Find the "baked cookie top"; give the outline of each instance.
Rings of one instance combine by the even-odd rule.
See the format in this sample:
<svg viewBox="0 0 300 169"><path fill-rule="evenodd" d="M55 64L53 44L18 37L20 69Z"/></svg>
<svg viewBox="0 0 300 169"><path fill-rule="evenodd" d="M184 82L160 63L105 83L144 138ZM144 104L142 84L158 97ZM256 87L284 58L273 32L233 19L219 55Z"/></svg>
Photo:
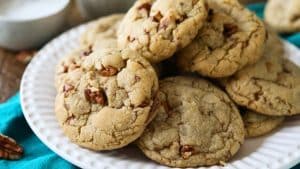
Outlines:
<svg viewBox="0 0 300 169"><path fill-rule="evenodd" d="M103 17L97 20L90 23L89 27L86 32L81 35L80 43L80 47L67 54L66 56L62 58L56 68L55 79L55 85L57 89L61 82L62 83L66 74L71 73L75 73L83 70L79 70L82 63L88 55L90 55L93 51L98 50L109 48L117 48L117 42L116 33L119 23L124 16L121 14L115 14L109 16ZM75 72L71 71L75 70Z"/></svg>
<svg viewBox="0 0 300 169"><path fill-rule="evenodd" d="M187 77L172 77L161 81L158 95L156 99L157 103L153 106L153 111L157 113L156 118L151 122L142 135L137 141L139 147L147 157L161 164L173 167L191 167L212 165L221 163L226 161L236 153L239 149L244 140L244 128L242 120L238 110L234 104L225 93L207 81L202 79Z"/></svg>
<svg viewBox="0 0 300 169"><path fill-rule="evenodd" d="M188 46L181 50L176 54L177 58L177 63L183 71L192 72L196 72L204 76L216 78L230 76L247 65L255 63L262 55L266 38L266 32L263 24L256 16L243 6L236 0L209 0L207 2L209 10L207 20L202 29L200 29L196 38Z"/></svg>
<svg viewBox="0 0 300 169"><path fill-rule="evenodd" d="M263 114L277 116L300 114L300 68L289 60L284 58L284 52L283 45L279 38L274 34L269 34L269 36L263 58L253 66L248 66L233 76L227 79L225 83L227 92L236 103L249 109Z"/></svg>
<svg viewBox="0 0 300 169"><path fill-rule="evenodd" d="M129 48L136 51L151 62L158 62L166 59L172 56L177 50L186 46L196 35L198 31L202 26L207 15L207 11L204 4L204 0L137 0L133 7L128 11L120 25L118 32L118 43L121 48Z"/></svg>
<svg viewBox="0 0 300 169"><path fill-rule="evenodd" d="M264 14L265 16L265 21L275 30L279 32L287 33L296 32L300 31L300 1L298 0L269 0L266 5Z"/></svg>
<svg viewBox="0 0 300 169"><path fill-rule="evenodd" d="M100 43L103 42L101 39L107 39L105 40L113 39L117 40L116 33L120 23L124 16L124 14L114 14L108 16L102 17L90 23L86 31L81 35L80 40L80 44L83 46L94 46L94 44L97 43L98 39L100 39ZM101 46L102 44L99 45L95 45L96 46L95 49L98 46ZM104 45L108 44L107 41Z"/></svg>
<svg viewBox="0 0 300 169"><path fill-rule="evenodd" d="M264 135L269 133L273 130L277 128L279 125L283 123L284 119L284 117L282 116L269 116L261 114L251 111L247 111L241 115L245 126L246 136L247 137L256 137Z"/></svg>
<svg viewBox="0 0 300 169"><path fill-rule="evenodd" d="M157 92L158 88L158 80L155 72L150 63L133 51L125 50L120 51L112 48L100 50L94 52L85 59L82 65L82 72L75 75L67 74L63 85L60 85L56 99L55 110L57 118L66 135L74 142L81 146L95 150L109 150L123 147L130 143L139 137L148 123L156 115L149 111L153 103L153 99Z"/></svg>
<svg viewBox="0 0 300 169"><path fill-rule="evenodd" d="M87 56L92 52L92 50L91 46L82 46L79 48L74 50L69 53L59 61L58 65L56 66L55 79L55 86L57 90L61 84L63 84L64 79L67 74L75 74L82 71L81 68L82 63ZM71 76L73 75L68 75Z"/></svg>

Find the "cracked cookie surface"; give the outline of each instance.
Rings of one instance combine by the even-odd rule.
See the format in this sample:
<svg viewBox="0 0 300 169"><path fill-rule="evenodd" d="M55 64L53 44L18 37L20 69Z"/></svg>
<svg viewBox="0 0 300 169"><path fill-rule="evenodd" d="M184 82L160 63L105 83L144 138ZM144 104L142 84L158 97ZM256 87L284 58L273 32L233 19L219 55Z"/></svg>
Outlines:
<svg viewBox="0 0 300 169"><path fill-rule="evenodd" d="M300 1L298 0L269 0L266 5L265 12L265 21L275 30L279 32L286 33L290 33L300 31Z"/></svg>
<svg viewBox="0 0 300 169"><path fill-rule="evenodd" d="M80 48L75 50L71 52L61 59L59 63L56 68L55 79L55 85L57 89L64 80L64 77L69 73L73 74L80 73L81 65L87 56L91 54L93 51L108 48L117 48L117 42L116 33L119 23L122 19L124 15L122 14L116 14L104 17L92 22L86 32L83 33L80 40Z"/></svg>
<svg viewBox="0 0 300 169"><path fill-rule="evenodd" d="M188 46L181 50L176 55L177 59L177 63L182 70L188 72L196 72L204 76L212 77L216 78L230 76L247 65L257 62L261 57L263 53L264 45L266 38L266 32L263 23L252 13L247 9L240 5L237 0L209 0L207 3L209 8L208 13L207 21L196 37Z"/></svg>
<svg viewBox="0 0 300 169"><path fill-rule="evenodd" d="M202 79L191 77L172 77L160 81L160 87L158 95L156 99L157 103L154 105L153 109L157 114L156 118L151 122L142 135L137 141L139 147L147 157L161 164L173 167L188 167L205 166L219 164L226 161L234 155L239 149L244 140L244 128L242 120L238 110L234 104L225 93L207 81Z"/></svg>
<svg viewBox="0 0 300 169"><path fill-rule="evenodd" d="M198 31L202 26L207 15L207 11L203 0L137 0L133 7L128 11L120 25L118 32L118 43L121 48L129 48L136 51L153 63L159 62L170 57L178 50L186 46L196 36Z"/></svg>
<svg viewBox="0 0 300 169"><path fill-rule="evenodd" d="M109 150L124 147L139 137L148 123L152 120L155 114L150 111L153 101L158 89L158 82L156 74L150 63L133 51L125 50L121 51L113 48L108 48L95 51L84 60L81 71L76 74L66 74L64 82L59 88L56 99L55 108L56 116L65 134L72 141L81 146L94 150Z"/></svg>
<svg viewBox="0 0 300 169"><path fill-rule="evenodd" d="M264 135L269 133L278 127L283 123L284 119L284 117L278 116L269 116L250 111L249 110L242 114L242 118L245 126L246 136L248 138L252 137L256 137Z"/></svg>
<svg viewBox="0 0 300 169"><path fill-rule="evenodd" d="M263 58L254 65L245 68L225 81L226 90L232 99L238 104L256 112L267 115L276 116L285 116L299 114L300 112L300 68L296 65L284 57L284 51L282 43L277 35L273 34L269 34L269 38L267 42Z"/></svg>

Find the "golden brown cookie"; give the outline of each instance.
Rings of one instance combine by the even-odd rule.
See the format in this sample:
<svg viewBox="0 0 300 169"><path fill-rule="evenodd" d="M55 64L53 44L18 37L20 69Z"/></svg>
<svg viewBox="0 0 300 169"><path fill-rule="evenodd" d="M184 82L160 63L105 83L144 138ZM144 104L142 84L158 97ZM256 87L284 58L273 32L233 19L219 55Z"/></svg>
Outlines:
<svg viewBox="0 0 300 169"><path fill-rule="evenodd" d="M161 164L173 167L188 167L205 166L219 164L229 160L239 149L244 140L244 128L242 120L238 110L234 104L225 93L207 81L202 79L190 77L172 77L161 81L160 86L159 93L156 99L157 103L153 106L153 111L157 113L156 118L151 122L137 142L139 147L147 157Z"/></svg>
<svg viewBox="0 0 300 169"><path fill-rule="evenodd" d="M95 51L87 57L82 64L82 68L78 69L77 73L67 73L63 82L59 87L58 94L56 98L55 110L58 121L65 134L73 142L81 146L94 150L109 150L124 147L139 137L148 123L153 119L154 115L150 110L153 103L153 99L157 92L158 88L158 82L156 73L150 63L133 51L109 48Z"/></svg>
<svg viewBox="0 0 300 169"><path fill-rule="evenodd" d="M230 76L247 65L257 62L262 56L266 37L266 32L263 24L254 14L244 7L236 0L209 0L207 2L209 9L207 21L199 32L196 38L185 48L179 51L176 55L177 59L177 63L182 70L188 72L196 72L204 76L216 78Z"/></svg>
<svg viewBox="0 0 300 169"><path fill-rule="evenodd" d="M196 35L198 31L202 26L207 15L207 11L204 4L204 0L137 0L133 7L128 11L120 25L118 32L118 43L121 48L129 48L136 51L151 62L159 62L170 57L178 50L188 45Z"/></svg>
<svg viewBox="0 0 300 169"><path fill-rule="evenodd" d="M283 123L284 119L284 117L278 116L269 116L250 111L249 110L244 113L242 113L242 116L245 127L246 135L247 138L261 136L269 133L278 127Z"/></svg>
<svg viewBox="0 0 300 169"><path fill-rule="evenodd" d="M249 66L245 68L226 80L226 90L231 97L236 103L249 109L266 115L277 116L286 116L298 114L300 113L300 68L289 60L284 58L284 52L282 43L278 37L274 34L269 34L269 37L263 58L253 66Z"/></svg>
<svg viewBox="0 0 300 169"><path fill-rule="evenodd" d="M298 0L269 0L266 5L264 14L265 16L265 20L272 28L278 32L287 33L297 32L300 31L300 1Z"/></svg>
<svg viewBox="0 0 300 169"><path fill-rule="evenodd" d="M103 17L102 17L95 21L91 22L86 31L81 35L80 42L82 46L87 46L91 45L92 46L96 43L98 39L117 39L116 34L119 24L123 18L124 14L115 14ZM95 45L98 46L102 46L100 45ZM107 44L107 43L108 42L104 43ZM104 41L99 41L102 42Z"/></svg>

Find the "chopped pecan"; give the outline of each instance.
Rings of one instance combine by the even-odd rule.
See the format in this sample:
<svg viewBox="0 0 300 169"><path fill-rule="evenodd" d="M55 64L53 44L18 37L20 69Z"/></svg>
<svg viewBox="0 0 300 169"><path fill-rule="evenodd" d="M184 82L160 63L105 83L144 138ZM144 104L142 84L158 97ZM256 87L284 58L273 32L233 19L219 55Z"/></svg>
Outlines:
<svg viewBox="0 0 300 169"><path fill-rule="evenodd" d="M74 89L74 86L67 84L66 83L63 87L63 92L68 92Z"/></svg>
<svg viewBox="0 0 300 169"><path fill-rule="evenodd" d="M9 137L5 136L1 134L0 135L0 159L1 159L13 160L20 159L23 154L23 148L19 145L16 142L16 141Z"/></svg>
<svg viewBox="0 0 300 169"><path fill-rule="evenodd" d="M146 10L149 15L149 11L150 12L152 5L149 3L145 3L141 5L138 7L138 10Z"/></svg>
<svg viewBox="0 0 300 169"><path fill-rule="evenodd" d="M188 16L185 14L180 17L181 18L176 19L176 24L180 24L182 22L186 19L187 19Z"/></svg>
<svg viewBox="0 0 300 169"><path fill-rule="evenodd" d="M180 152L183 159L187 159L188 158L193 154L194 150L194 148L192 146L188 145L184 145L180 147Z"/></svg>
<svg viewBox="0 0 300 169"><path fill-rule="evenodd" d="M92 46L90 46L92 45L88 46L88 48L82 52L82 56L86 56L90 55L93 51L92 50Z"/></svg>
<svg viewBox="0 0 300 169"><path fill-rule="evenodd" d="M228 23L226 24L224 24L223 27L224 27L223 34L225 37L229 37L238 31L238 26L234 24Z"/></svg>
<svg viewBox="0 0 300 169"><path fill-rule="evenodd" d="M150 105L150 101L148 99L146 100L145 100L138 106L142 108L149 106Z"/></svg>
<svg viewBox="0 0 300 169"><path fill-rule="evenodd" d="M116 75L118 71L115 67L111 66L106 66L108 67L104 67L99 71L100 75L105 76L107 77Z"/></svg>
<svg viewBox="0 0 300 169"><path fill-rule="evenodd" d="M160 21L163 17L163 16L159 10L155 15L151 17L153 21L157 22L161 22Z"/></svg>
<svg viewBox="0 0 300 169"><path fill-rule="evenodd" d="M169 22L169 18L163 18L165 19L161 20L159 27L159 29L166 29L168 27L170 20Z"/></svg>
<svg viewBox="0 0 300 169"><path fill-rule="evenodd" d="M106 96L103 90L93 91L92 91L89 89L85 89L84 94L85 94L85 98L90 102L94 104L98 104L103 105L105 104L107 99L106 100Z"/></svg>

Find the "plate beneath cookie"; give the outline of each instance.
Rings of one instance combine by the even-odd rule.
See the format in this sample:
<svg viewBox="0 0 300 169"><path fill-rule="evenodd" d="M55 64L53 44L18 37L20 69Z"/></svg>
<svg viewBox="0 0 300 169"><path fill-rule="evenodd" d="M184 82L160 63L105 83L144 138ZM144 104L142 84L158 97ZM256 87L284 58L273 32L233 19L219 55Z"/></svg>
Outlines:
<svg viewBox="0 0 300 169"><path fill-rule="evenodd" d="M54 103L56 92L54 85L54 77L55 67L61 57L79 45L79 35L86 29L87 25L82 25L63 34L46 45L34 58L28 66L23 76L21 84L21 102L24 115L31 128L38 137L53 151L63 158L77 166L83 168L94 168L117 169L121 168L136 169L145 168L150 169L160 169L167 168L149 160L133 145L127 147L119 150L102 152L91 151L80 147L70 142L68 138L63 133L55 117L54 108ZM213 169L223 168L232 169L282 169L289 168L300 162L300 116L289 117L282 127L267 136L251 139L247 139L239 152L225 167L218 166L210 167ZM285 52L287 57L300 66L300 49L285 41Z"/></svg>

